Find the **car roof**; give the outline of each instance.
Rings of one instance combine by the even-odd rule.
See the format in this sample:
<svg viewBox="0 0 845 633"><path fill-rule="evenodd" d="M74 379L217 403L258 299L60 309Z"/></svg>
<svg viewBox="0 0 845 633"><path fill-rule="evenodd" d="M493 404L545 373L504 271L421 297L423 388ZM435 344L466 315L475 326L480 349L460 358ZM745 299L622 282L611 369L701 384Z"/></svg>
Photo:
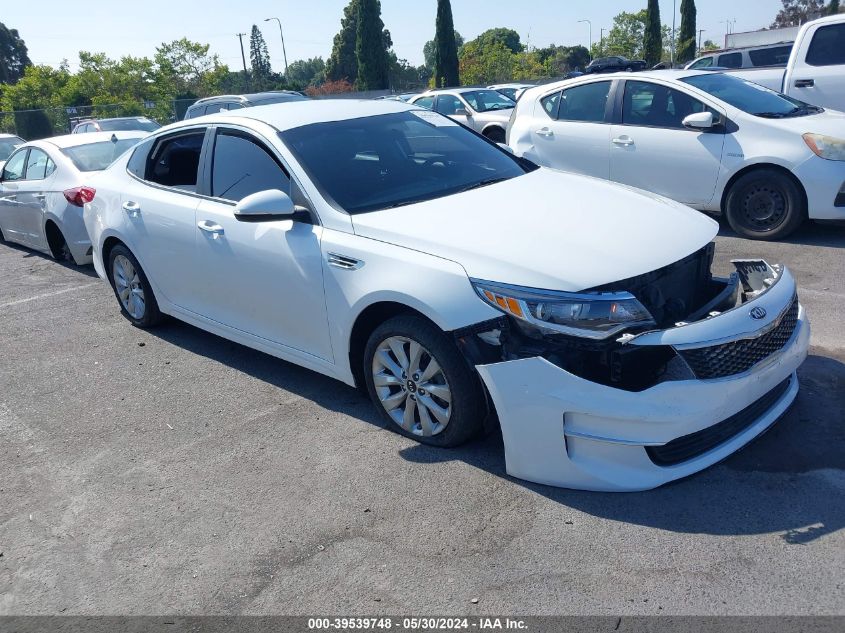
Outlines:
<svg viewBox="0 0 845 633"><path fill-rule="evenodd" d="M398 100L328 99L316 99L314 100L301 100L257 106L245 109L211 114L174 123L155 132L174 130L205 123L228 123L247 122L251 120L264 122L281 131L316 123L340 121L412 110L419 111L423 109Z"/></svg>
<svg viewBox="0 0 845 633"><path fill-rule="evenodd" d="M417 96L429 95L433 95L447 93L463 94L468 92L472 92L480 90L495 90L494 88L490 88L486 86L467 86L465 87L442 88L436 89L432 89L422 93Z"/></svg>
<svg viewBox="0 0 845 633"><path fill-rule="evenodd" d="M142 120L152 120L147 117L142 115L136 116L119 117L99 118L93 118L81 120L76 124L79 125L92 122L126 121L135 120L135 121Z"/></svg>
<svg viewBox="0 0 845 633"><path fill-rule="evenodd" d="M62 149L111 140L114 135L118 140L139 139L149 136L149 132L134 130L129 131L95 132L84 134L71 134L52 137L26 143L26 146L43 143L50 144Z"/></svg>
<svg viewBox="0 0 845 633"><path fill-rule="evenodd" d="M293 97L297 96L301 97L302 95L295 91L282 90L278 91L269 91L236 95L237 94L223 95L217 95L198 99L191 107L204 104L211 103L222 100L232 100L234 99L246 101L253 101L285 96L289 96Z"/></svg>
<svg viewBox="0 0 845 633"><path fill-rule="evenodd" d="M7 138L15 138L20 139L22 138L14 134L2 133L0 133L0 138L6 139Z"/></svg>

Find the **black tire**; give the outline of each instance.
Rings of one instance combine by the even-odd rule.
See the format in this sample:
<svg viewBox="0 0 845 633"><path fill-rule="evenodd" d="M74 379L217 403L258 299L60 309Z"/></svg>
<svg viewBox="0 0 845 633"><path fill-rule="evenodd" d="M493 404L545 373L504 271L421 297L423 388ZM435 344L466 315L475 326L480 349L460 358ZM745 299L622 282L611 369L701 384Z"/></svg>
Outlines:
<svg viewBox="0 0 845 633"><path fill-rule="evenodd" d="M484 131L484 135L490 140L495 143L505 143L506 139L506 134L504 130L498 127L494 127Z"/></svg>
<svg viewBox="0 0 845 633"><path fill-rule="evenodd" d="M50 221L46 226L45 231L47 238L48 244L52 257L58 262L66 262L75 263L71 252L63 235L58 227Z"/></svg>
<svg viewBox="0 0 845 633"><path fill-rule="evenodd" d="M375 329L368 340L364 353L363 368L368 394L389 428L405 436L425 444L442 447L453 447L465 443L481 432L486 409L484 394L480 379L461 354L454 342L436 326L424 318L413 315L403 315L390 319ZM445 385L451 392L450 415L446 426L436 434L428 436L410 432L400 426L399 422L393 419L383 404L375 383L374 358L381 345L394 336L415 341L423 347L429 357L437 362L445 380ZM402 384L402 391L407 392L407 398L413 398L412 393L423 394L422 385L415 390ZM420 406L417 402L415 428L422 430ZM380 388L399 394L397 386ZM424 368L421 360L418 375ZM427 394L431 399L435 394Z"/></svg>
<svg viewBox="0 0 845 633"><path fill-rule="evenodd" d="M111 249L109 253L107 267L107 274L123 316L138 328L145 329L153 327L162 321L162 315L159 310L153 291L143 270L135 257L128 248L120 243ZM117 257L124 257L131 263L137 275L140 288L143 292L144 304L143 314L133 316L126 308L120 296L115 279L114 267Z"/></svg>
<svg viewBox="0 0 845 633"><path fill-rule="evenodd" d="M724 213L732 229L742 236L750 239L771 241L785 238L799 228L807 216L806 203L802 192L791 178L779 170L770 168L762 168L746 173L734 182L725 198Z"/></svg>

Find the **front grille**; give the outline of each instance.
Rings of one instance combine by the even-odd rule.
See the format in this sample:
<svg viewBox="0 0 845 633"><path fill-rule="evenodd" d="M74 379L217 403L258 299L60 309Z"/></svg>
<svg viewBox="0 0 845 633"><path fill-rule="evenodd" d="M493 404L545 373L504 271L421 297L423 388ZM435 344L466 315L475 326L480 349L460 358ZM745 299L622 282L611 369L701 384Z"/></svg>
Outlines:
<svg viewBox="0 0 845 633"><path fill-rule="evenodd" d="M651 461L658 466L673 466L700 456L730 440L748 428L769 411L789 389L792 378L788 378L772 390L744 409L723 421L700 431L676 439L662 446L654 446L646 447L646 451Z"/></svg>
<svg viewBox="0 0 845 633"><path fill-rule="evenodd" d="M703 348L678 350L679 355L683 358L698 379L714 379L743 373L772 354L782 349L791 338L797 325L799 304L796 296L789 308L782 316L773 329L759 337L750 339L742 339L719 345Z"/></svg>

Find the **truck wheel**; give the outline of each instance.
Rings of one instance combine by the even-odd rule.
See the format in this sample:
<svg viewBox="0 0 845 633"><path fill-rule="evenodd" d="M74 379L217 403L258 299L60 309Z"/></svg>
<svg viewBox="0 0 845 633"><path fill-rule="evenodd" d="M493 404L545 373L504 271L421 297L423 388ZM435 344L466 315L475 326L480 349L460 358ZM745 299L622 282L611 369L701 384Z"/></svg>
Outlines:
<svg viewBox="0 0 845 633"><path fill-rule="evenodd" d="M733 230L744 237L759 240L779 240L793 233L803 222L807 215L806 204L802 193L793 180L776 169L764 168L749 172L738 179L731 187L725 200L724 213Z"/></svg>

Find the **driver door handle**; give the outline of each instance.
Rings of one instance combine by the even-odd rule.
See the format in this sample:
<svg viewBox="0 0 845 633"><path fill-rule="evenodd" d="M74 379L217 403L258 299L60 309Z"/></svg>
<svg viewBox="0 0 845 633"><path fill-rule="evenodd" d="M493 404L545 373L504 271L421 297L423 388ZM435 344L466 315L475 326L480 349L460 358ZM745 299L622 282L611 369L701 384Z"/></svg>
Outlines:
<svg viewBox="0 0 845 633"><path fill-rule="evenodd" d="M16 201L18 195L14 194L5 194L1 197L4 199L12 201Z"/></svg>
<svg viewBox="0 0 845 633"><path fill-rule="evenodd" d="M122 207L125 212L132 217L138 217L140 214L140 206L137 202L128 201L123 203Z"/></svg>
<svg viewBox="0 0 845 633"><path fill-rule="evenodd" d="M535 131L535 133L539 136L545 137L549 138L554 136L554 132L552 130L547 127L544 127L540 129Z"/></svg>
<svg viewBox="0 0 845 633"><path fill-rule="evenodd" d="M801 88L814 87L814 79L797 79L794 84L796 88Z"/></svg>
<svg viewBox="0 0 845 633"><path fill-rule="evenodd" d="M33 194L36 199L43 200L46 198L46 194L42 193L35 193L37 194Z"/></svg>
<svg viewBox="0 0 845 633"><path fill-rule="evenodd" d="M213 235L215 239L219 236L224 235L224 228L220 225L208 220L204 220L197 223L198 228L203 231Z"/></svg>
<svg viewBox="0 0 845 633"><path fill-rule="evenodd" d="M626 136L622 137L612 139L613 144L620 146L630 146L634 145L634 140Z"/></svg>

